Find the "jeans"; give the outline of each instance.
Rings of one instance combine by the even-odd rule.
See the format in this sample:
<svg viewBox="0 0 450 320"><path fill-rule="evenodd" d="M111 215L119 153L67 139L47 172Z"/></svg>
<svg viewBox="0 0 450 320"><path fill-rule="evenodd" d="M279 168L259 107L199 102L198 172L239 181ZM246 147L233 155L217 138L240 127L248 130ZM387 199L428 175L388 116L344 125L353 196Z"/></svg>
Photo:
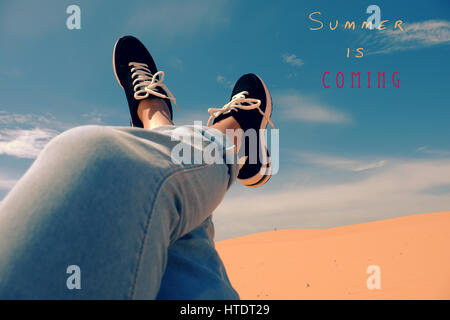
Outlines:
<svg viewBox="0 0 450 320"><path fill-rule="evenodd" d="M124 127L82 126L67 131L54 138L44 149L29 169L0 204L0 299L239 299L228 278L223 264L214 247L214 228L210 217L238 175L238 165L221 163L175 163L170 156L173 147L182 143L193 150L213 145L227 154L232 146L231 142L217 130L199 126L164 126L151 130ZM201 144L189 143L195 135ZM69 284L72 280L80 286L73 288ZM68 266L78 266L78 272L73 271Z"/></svg>

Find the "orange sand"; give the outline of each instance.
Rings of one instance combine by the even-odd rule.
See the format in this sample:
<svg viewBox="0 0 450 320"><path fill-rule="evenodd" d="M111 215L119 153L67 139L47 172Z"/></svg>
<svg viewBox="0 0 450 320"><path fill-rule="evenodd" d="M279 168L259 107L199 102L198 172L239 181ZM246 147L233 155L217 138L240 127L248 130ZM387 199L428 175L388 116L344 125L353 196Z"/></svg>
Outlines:
<svg viewBox="0 0 450 320"><path fill-rule="evenodd" d="M450 299L450 212L416 215L375 222L321 230L285 230L266 232L218 242L216 245L227 269L230 280L242 299ZM378 265L381 271L381 289L368 290L366 282L370 275L365 272L370 265Z"/></svg>

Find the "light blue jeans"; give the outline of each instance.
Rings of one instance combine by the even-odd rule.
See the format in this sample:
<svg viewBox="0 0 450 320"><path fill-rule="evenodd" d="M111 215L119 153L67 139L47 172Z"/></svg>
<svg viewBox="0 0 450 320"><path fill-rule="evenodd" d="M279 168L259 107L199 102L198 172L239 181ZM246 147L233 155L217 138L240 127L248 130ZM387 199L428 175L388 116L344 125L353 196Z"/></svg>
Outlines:
<svg viewBox="0 0 450 320"><path fill-rule="evenodd" d="M82 126L64 132L49 143L23 177L0 204L0 299L240 299L231 285L222 262L214 247L214 229L210 215L220 203L228 189L237 177L238 165L221 163L178 164L172 161L171 152L174 146L183 143L192 148L200 147L185 141L195 135L200 136L201 146L206 147L213 143L225 153L229 152L231 143L218 130L191 126L165 126L150 130L124 127ZM79 266L78 279L81 289L69 289L68 279L76 274L67 270L69 266Z"/></svg>

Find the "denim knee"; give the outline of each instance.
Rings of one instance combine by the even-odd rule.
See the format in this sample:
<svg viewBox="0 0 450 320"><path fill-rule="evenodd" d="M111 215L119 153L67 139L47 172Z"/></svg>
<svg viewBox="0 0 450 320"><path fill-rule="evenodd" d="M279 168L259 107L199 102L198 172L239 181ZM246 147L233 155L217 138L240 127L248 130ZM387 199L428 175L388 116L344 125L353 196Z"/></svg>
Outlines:
<svg viewBox="0 0 450 320"><path fill-rule="evenodd" d="M79 180L77 177L95 176L97 182L110 180L115 178L115 182L109 181L108 183L116 184L120 182L124 185L128 184L133 177L140 177L139 188L147 188L148 184L158 185L170 173L177 170L153 145L145 142L146 140L140 139L114 127L91 125L72 128L54 138L45 148L37 160L47 166L53 166L65 171L64 175L70 175L72 179ZM143 175L147 178L142 179Z"/></svg>
<svg viewBox="0 0 450 320"><path fill-rule="evenodd" d="M55 152L64 158L64 155L75 154L81 159L89 158L101 155L105 156L118 147L118 143L119 137L113 128L105 126L91 125L86 125L73 128L66 131L57 136L49 142L42 153Z"/></svg>

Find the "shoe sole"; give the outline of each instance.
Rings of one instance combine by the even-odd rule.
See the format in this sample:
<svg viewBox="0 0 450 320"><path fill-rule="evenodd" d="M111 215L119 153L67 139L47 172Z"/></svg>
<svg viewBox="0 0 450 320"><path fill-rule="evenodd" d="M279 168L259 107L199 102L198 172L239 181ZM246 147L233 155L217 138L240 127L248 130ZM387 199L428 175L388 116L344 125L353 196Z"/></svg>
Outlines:
<svg viewBox="0 0 450 320"><path fill-rule="evenodd" d="M124 89L123 85L121 83L117 74L115 60L115 55L116 49L118 42L122 39L118 39L115 44L114 46L112 59L113 63L113 68L115 77L120 86Z"/></svg>
<svg viewBox="0 0 450 320"><path fill-rule="evenodd" d="M247 179L236 179L241 183L246 186L252 188L261 186L268 182L271 176L271 167L270 156L269 159L269 164L266 168L266 170L262 175L260 171L257 175ZM264 88L266 96L267 105L264 114L263 120L261 123L260 129L266 129L268 122L267 118L270 118L272 113L272 98L270 93L264 81L259 76L255 74L255 75L261 82ZM259 138L261 145L264 145L265 149L268 150L267 144L263 136ZM267 114L269 116L266 118Z"/></svg>

